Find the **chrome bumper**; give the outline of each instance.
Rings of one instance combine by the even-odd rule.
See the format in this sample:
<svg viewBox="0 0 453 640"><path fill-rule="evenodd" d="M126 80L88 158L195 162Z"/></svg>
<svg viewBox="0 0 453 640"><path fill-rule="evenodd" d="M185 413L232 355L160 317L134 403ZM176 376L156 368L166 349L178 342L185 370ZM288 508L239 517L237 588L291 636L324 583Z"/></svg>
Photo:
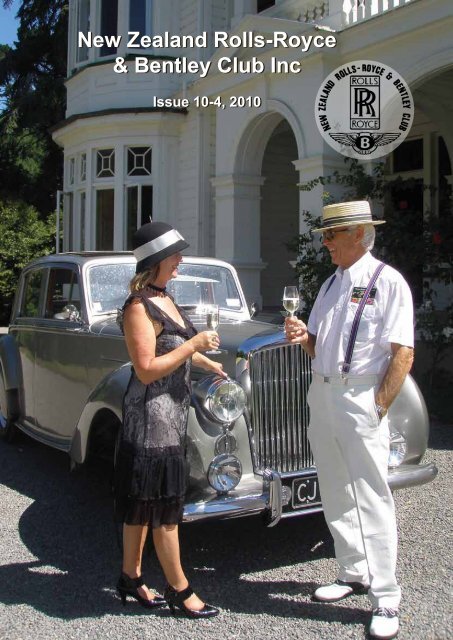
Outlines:
<svg viewBox="0 0 453 640"><path fill-rule="evenodd" d="M184 508L183 522L193 522L211 519L220 519L235 518L258 514L263 514L269 527L277 524L281 516L282 502L282 496L281 483L279 474L266 469L263 473L263 484L262 493L251 495L241 495L237 493L221 495L216 495L211 499L203 501L187 503Z"/></svg>
<svg viewBox="0 0 453 640"><path fill-rule="evenodd" d="M194 522L212 519L220 519L235 518L259 514L264 516L265 524L270 527L274 526L282 519L307 515L321 511L323 507L317 506L312 509L305 509L282 514L282 486L280 474L271 470L264 470L263 475L263 486L262 493L251 495L230 494L216 495L211 499L198 502L187 503L184 508L183 522ZM392 491L428 483L436 477L438 471L433 462L425 465L407 465L389 470L388 483Z"/></svg>
<svg viewBox="0 0 453 640"><path fill-rule="evenodd" d="M438 472L437 467L432 463L423 465L413 464L407 465L403 465L394 469L389 469L388 480L389 487L393 491L425 484L431 482L436 477Z"/></svg>

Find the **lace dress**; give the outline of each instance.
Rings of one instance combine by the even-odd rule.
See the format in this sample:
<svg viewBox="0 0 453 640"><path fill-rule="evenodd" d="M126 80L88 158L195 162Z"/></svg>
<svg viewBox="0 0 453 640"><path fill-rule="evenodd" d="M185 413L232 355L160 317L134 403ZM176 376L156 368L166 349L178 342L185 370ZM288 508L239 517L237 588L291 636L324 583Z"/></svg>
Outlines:
<svg viewBox="0 0 453 640"><path fill-rule="evenodd" d="M186 487L187 474L185 452L185 439L188 413L190 402L190 358L172 373L147 385L140 382L133 369L123 402L123 416L115 462L114 483L115 514L117 521L132 525L148 525L155 529L163 524L175 524L181 521ZM154 325L162 328L156 339L156 357L168 353L195 335L196 331L182 309L177 308L185 324L183 328L146 297L146 292L131 294L126 301L122 311L137 298L143 304L148 316ZM122 327L122 313L118 321Z"/></svg>

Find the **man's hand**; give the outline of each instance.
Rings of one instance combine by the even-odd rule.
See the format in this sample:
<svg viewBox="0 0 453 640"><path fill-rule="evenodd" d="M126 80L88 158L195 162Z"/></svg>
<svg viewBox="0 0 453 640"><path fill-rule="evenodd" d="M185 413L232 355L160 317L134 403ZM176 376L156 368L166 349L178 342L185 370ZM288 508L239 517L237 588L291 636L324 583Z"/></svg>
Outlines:
<svg viewBox="0 0 453 640"><path fill-rule="evenodd" d="M391 346L393 356L375 398L375 402L382 410L382 417L386 414L390 406L396 397L400 390L406 377L410 370L413 362L414 354L413 349L393 342Z"/></svg>
<svg viewBox="0 0 453 640"><path fill-rule="evenodd" d="M288 341L294 344L298 343L303 344L307 342L308 338L308 333L306 325L300 320L296 316L285 317L285 329L286 337Z"/></svg>

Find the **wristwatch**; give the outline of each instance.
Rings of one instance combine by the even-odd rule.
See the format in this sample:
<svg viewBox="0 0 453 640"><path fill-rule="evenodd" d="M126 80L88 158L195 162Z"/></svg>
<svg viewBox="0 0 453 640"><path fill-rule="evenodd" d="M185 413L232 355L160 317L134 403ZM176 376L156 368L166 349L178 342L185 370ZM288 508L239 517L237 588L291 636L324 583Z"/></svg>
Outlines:
<svg viewBox="0 0 453 640"><path fill-rule="evenodd" d="M376 403L375 404L376 411L377 413L380 421L386 415L387 411L384 407Z"/></svg>

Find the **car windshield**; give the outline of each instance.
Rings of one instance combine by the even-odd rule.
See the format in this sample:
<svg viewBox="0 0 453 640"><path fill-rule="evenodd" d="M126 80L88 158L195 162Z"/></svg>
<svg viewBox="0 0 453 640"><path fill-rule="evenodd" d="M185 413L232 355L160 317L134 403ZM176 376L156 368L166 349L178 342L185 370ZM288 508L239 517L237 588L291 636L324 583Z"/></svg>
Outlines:
<svg viewBox="0 0 453 640"><path fill-rule="evenodd" d="M242 311L242 302L239 291L231 271L225 267L216 265L181 263L178 269L178 277L168 283L167 289L179 305L196 313L201 312L205 304L218 304L221 310L230 311ZM123 304L128 295L128 286L135 273L135 263L111 263L90 266L88 273L88 288L91 308L95 314L102 314L115 313Z"/></svg>

